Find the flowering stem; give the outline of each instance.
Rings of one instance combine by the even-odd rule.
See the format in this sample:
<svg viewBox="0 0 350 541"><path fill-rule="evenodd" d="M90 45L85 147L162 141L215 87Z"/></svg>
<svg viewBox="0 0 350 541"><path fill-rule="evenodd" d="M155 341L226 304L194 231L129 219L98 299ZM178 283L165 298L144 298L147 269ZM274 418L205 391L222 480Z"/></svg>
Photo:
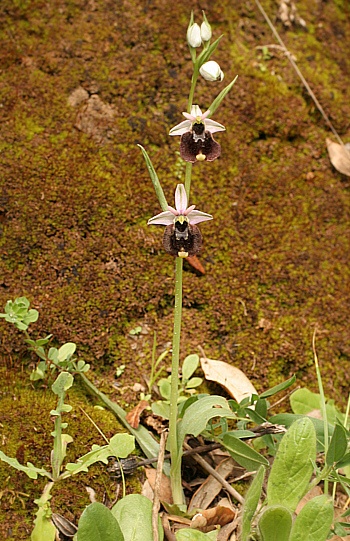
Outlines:
<svg viewBox="0 0 350 541"><path fill-rule="evenodd" d="M192 165L192 163L188 162L186 162L185 181L185 189L187 196L188 202L189 200L190 191L191 183Z"/></svg>
<svg viewBox="0 0 350 541"><path fill-rule="evenodd" d="M195 65L193 73L191 83L191 87L188 102L187 112L191 114L191 110L193 102L194 93L199 73L198 67Z"/></svg>
<svg viewBox="0 0 350 541"><path fill-rule="evenodd" d="M171 395L170 402L169 437L171 460L171 483L173 500L175 504L179 505L183 504L183 495L181 479L181 461L179 466L177 466L178 462L177 427L177 409L178 387L179 359L180 343L181 325L182 303L182 281L183 259L177 256L175 270L175 300L174 323L173 338L172 361Z"/></svg>

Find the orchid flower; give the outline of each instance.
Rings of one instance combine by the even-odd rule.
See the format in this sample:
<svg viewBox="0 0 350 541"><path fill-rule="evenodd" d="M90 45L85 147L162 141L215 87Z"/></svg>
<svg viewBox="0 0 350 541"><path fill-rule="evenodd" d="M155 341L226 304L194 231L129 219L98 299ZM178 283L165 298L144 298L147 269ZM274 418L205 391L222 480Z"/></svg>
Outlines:
<svg viewBox="0 0 350 541"><path fill-rule="evenodd" d="M157 215L148 220L148 225L163 225L167 226L163 236L163 244L166 252L174 256L183 257L192 256L196 254L200 251L202 238L199 228L195 225L201 222L213 219L211 215L194 209L196 205L187 206L187 196L185 188L183 184L178 184L175 193L175 209L168 205L168 210Z"/></svg>
<svg viewBox="0 0 350 541"><path fill-rule="evenodd" d="M170 130L169 135L181 135L180 148L180 155L186 161L193 163L197 161L212 161L221 155L221 146L213 139L212 134L221 131L225 131L225 127L217 122L207 118L210 113L210 108L203 114L198 105L192 105L191 114L184 112L181 114L187 119Z"/></svg>

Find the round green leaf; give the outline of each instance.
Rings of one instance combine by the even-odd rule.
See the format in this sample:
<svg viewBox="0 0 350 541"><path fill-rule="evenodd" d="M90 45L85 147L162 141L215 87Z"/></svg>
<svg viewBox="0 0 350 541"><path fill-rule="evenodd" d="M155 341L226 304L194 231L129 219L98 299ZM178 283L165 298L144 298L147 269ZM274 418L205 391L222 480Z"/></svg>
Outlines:
<svg viewBox="0 0 350 541"><path fill-rule="evenodd" d="M124 541L124 537L116 519L108 508L101 503L95 502L88 506L84 511L81 516L78 524L77 541Z"/></svg>

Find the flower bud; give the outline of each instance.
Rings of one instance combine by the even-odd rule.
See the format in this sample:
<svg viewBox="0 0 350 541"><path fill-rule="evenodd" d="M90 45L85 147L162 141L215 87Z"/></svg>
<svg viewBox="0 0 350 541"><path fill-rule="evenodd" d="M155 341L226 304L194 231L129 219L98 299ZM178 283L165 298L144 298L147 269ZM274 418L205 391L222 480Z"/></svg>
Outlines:
<svg viewBox="0 0 350 541"><path fill-rule="evenodd" d="M187 34L187 41L190 46L194 48L199 47L201 46L202 42L201 35L201 31L199 26L197 23L193 23L188 29Z"/></svg>
<svg viewBox="0 0 350 541"><path fill-rule="evenodd" d="M212 36L212 32L210 24L206 21L203 21L200 28L201 38L203 42L206 42L210 40Z"/></svg>
<svg viewBox="0 0 350 541"><path fill-rule="evenodd" d="M222 71L219 65L214 61L208 61L201 66L200 70L199 70L201 75L205 80L210 81L215 81L219 80L222 81L224 77L224 73Z"/></svg>

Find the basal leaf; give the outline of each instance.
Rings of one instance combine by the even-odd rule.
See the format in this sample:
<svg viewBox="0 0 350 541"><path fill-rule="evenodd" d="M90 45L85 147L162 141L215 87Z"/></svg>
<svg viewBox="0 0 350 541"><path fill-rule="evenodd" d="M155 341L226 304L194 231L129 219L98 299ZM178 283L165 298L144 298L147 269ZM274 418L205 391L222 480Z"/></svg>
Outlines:
<svg viewBox="0 0 350 541"><path fill-rule="evenodd" d="M109 509L101 503L95 502L88 506L81 515L78 525L77 537L77 541L124 541L124 537L118 522ZM132 521L132 517L130 517L130 521Z"/></svg>
<svg viewBox="0 0 350 541"><path fill-rule="evenodd" d="M294 523L289 541L326 541L333 521L333 504L331 499L325 495L321 495L314 498L305 504L305 505L297 517Z"/></svg>
<svg viewBox="0 0 350 541"><path fill-rule="evenodd" d="M294 422L282 439L272 467L267 486L267 497L269 505L281 504L287 507L294 512L310 480L313 470L312 461L316 460L316 433L312 422L309 418L305 417Z"/></svg>
<svg viewBox="0 0 350 541"><path fill-rule="evenodd" d="M37 479L38 475L45 476L52 480L51 474L45 470L41 468L37 468L28 461L27 466L21 465L16 458L12 458L7 456L0 450L0 459L16 469L25 473L29 478L33 479Z"/></svg>
<svg viewBox="0 0 350 541"><path fill-rule="evenodd" d="M112 513L118 522L123 533L125 541L153 541L152 522L152 502L145 497L139 494L130 494L118 501L112 509ZM159 540L163 541L163 529L159 518L158 522L159 536Z"/></svg>
<svg viewBox="0 0 350 541"><path fill-rule="evenodd" d="M292 525L292 514L287 508L281 505L276 505L267 508L262 515L259 521L259 529L262 537L262 541L288 541Z"/></svg>
<svg viewBox="0 0 350 541"><path fill-rule="evenodd" d="M252 519L256 510L260 498L265 471L265 467L261 466L260 467L246 495L245 500L243 513L242 524L241 541L247 541L250 532Z"/></svg>

